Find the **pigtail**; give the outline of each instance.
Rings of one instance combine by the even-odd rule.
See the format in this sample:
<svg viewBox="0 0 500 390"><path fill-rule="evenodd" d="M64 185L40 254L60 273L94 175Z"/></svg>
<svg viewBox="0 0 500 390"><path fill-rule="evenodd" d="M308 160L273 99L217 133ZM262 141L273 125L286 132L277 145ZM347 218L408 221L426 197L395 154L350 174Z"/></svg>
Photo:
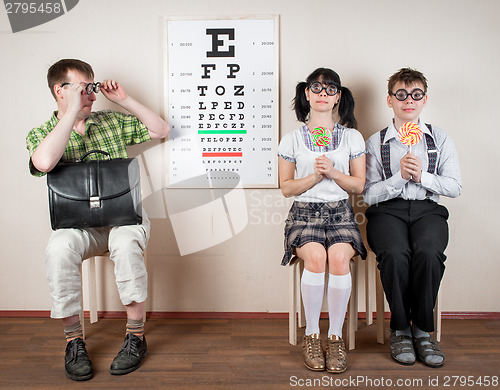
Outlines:
<svg viewBox="0 0 500 390"><path fill-rule="evenodd" d="M349 128L357 128L357 122L354 115L354 99L352 94L350 90L345 87L341 87L341 97L338 108L338 112L340 119L340 124Z"/></svg>
<svg viewBox="0 0 500 390"><path fill-rule="evenodd" d="M293 107L296 114L297 120L304 123L306 122L310 111L310 106L309 102L306 98L305 91L307 87L307 82L299 82L296 87L296 94L293 100Z"/></svg>

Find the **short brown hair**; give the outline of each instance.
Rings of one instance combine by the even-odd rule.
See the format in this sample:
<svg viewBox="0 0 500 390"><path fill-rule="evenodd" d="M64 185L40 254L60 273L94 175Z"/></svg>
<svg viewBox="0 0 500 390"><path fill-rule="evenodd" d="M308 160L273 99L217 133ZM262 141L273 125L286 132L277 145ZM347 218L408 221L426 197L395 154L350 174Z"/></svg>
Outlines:
<svg viewBox="0 0 500 390"><path fill-rule="evenodd" d="M83 61L76 59L62 59L52 65L49 69L47 75L47 80L49 88L54 98L56 97L54 91L54 86L61 83L67 82L67 74L69 70L72 70L80 72L90 79L94 79L94 72L91 66L87 63Z"/></svg>
<svg viewBox="0 0 500 390"><path fill-rule="evenodd" d="M395 85L399 82L403 82L405 86L409 86L413 84L418 83L422 84L425 93L427 93L428 86L427 81L424 75L420 72L414 69L408 67L406 68L402 68L397 72L390 77L388 81L388 94L390 95L394 92L393 89Z"/></svg>

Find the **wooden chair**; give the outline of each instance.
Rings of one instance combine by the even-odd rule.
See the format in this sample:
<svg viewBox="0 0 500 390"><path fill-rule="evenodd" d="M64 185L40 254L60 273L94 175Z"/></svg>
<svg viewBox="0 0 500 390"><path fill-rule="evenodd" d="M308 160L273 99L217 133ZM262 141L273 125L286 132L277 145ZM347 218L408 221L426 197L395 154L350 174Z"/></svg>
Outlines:
<svg viewBox="0 0 500 390"><path fill-rule="evenodd" d="M89 304L89 319L91 324L92 324L98 321L97 301L97 285L96 262L96 257L109 258L110 252L106 252L101 255L88 258L82 265L82 310L80 314L80 318L83 334L83 339L87 338L86 337L84 315L83 298L84 290L86 290ZM144 251L144 263L147 268L147 251ZM145 323L146 321L146 305L144 305L144 312L143 317ZM83 277L85 267L86 268L87 278Z"/></svg>
<svg viewBox="0 0 500 390"><path fill-rule="evenodd" d="M372 293L373 287L372 287L376 280L376 276L375 272L376 266L376 260L372 251L368 251L368 255L364 262L365 270L365 300L366 322L367 327L373 323L373 309L372 311L373 303L373 297Z"/></svg>
<svg viewBox="0 0 500 390"><path fill-rule="evenodd" d="M375 278L376 296L377 342L381 344L385 344L385 295L380 276L380 272L377 266L376 257L372 251L368 251L366 278ZM434 337L439 343L441 336L441 320L440 297L441 293L439 290L434 309L434 326L435 328ZM367 301L366 305L367 317L368 320L368 312L372 313L371 307ZM369 293L367 290L367 296Z"/></svg>
<svg viewBox="0 0 500 390"><path fill-rule="evenodd" d="M289 265L289 341L291 345L297 345L297 322L299 327L305 327L305 319L301 295L301 277L304 266L303 260L294 255ZM351 350L355 348L355 332L357 329L357 323L358 309L357 304L358 300L357 293L358 288L357 279L357 264L353 257L350 262L351 275L352 279L352 286L351 295L348 306L347 315L346 344L347 349Z"/></svg>

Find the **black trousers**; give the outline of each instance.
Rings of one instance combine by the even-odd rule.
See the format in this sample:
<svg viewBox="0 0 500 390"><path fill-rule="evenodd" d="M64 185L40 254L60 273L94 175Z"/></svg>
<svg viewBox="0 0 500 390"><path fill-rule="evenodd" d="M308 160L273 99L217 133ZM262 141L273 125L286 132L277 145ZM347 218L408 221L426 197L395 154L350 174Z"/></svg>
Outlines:
<svg viewBox="0 0 500 390"><path fill-rule="evenodd" d="M422 330L429 332L434 332L433 311L438 291L445 267L444 263L446 259L444 252L447 245L449 236L447 220L449 214L445 207L430 200L419 200L411 201L397 198L369 207L366 212L367 222L367 237L369 245L376 255L381 276L383 286L391 311L391 329L396 330L405 329L412 323Z"/></svg>

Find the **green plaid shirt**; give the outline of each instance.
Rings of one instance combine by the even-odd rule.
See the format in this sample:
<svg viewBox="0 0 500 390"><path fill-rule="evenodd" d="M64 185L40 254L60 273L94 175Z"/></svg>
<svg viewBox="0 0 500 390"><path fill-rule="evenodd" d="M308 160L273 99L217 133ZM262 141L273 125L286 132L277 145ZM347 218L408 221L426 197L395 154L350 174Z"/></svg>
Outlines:
<svg viewBox="0 0 500 390"><path fill-rule="evenodd" d="M86 120L85 136L83 136L73 130L72 132L65 151L61 159L64 162L73 162L91 150L102 150L109 153L112 159L117 158L128 158L126 146L141 143L150 140L149 134L145 125L132 115L109 110L92 112ZM50 120L39 127L31 130L26 137L27 148L30 156L29 163L30 173L34 176L42 176L45 174L37 170L33 165L31 161L31 156L36 148L56 125L59 121L57 117L57 112L54 112ZM104 159L108 157L101 154L91 154L88 159Z"/></svg>

